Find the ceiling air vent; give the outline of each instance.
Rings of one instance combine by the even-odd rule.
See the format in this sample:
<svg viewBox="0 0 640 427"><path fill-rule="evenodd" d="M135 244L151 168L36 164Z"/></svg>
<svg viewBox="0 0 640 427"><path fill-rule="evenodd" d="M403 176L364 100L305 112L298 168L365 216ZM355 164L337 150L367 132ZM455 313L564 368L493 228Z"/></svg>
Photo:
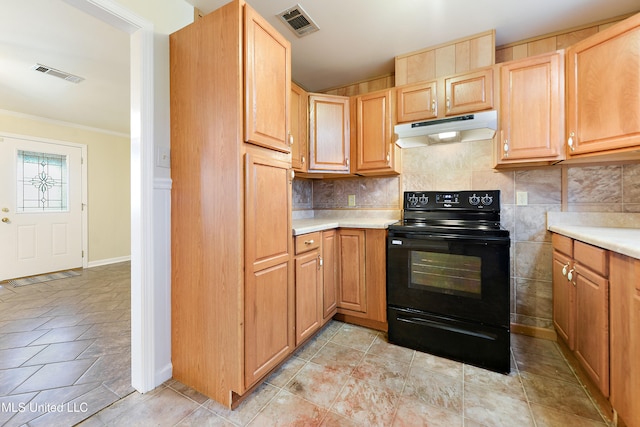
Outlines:
<svg viewBox="0 0 640 427"><path fill-rule="evenodd" d="M73 83L79 83L84 80L84 78L62 71L41 64L37 64L32 67L35 71L54 76Z"/></svg>
<svg viewBox="0 0 640 427"><path fill-rule="evenodd" d="M279 19L289 27L298 37L302 37L319 30L318 26L302 8L298 3L296 5L278 14Z"/></svg>

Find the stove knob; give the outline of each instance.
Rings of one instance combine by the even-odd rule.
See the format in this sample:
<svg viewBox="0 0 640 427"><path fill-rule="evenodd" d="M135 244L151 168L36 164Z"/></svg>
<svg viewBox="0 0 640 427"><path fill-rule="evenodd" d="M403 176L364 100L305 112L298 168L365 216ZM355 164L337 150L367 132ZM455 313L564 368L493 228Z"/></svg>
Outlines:
<svg viewBox="0 0 640 427"><path fill-rule="evenodd" d="M429 198L427 196L423 195L422 194L419 198L419 203L422 205L426 205L428 202Z"/></svg>
<svg viewBox="0 0 640 427"><path fill-rule="evenodd" d="M412 206L415 206L418 202L418 198L415 194L411 194L407 199Z"/></svg>
<svg viewBox="0 0 640 427"><path fill-rule="evenodd" d="M469 197L469 203L474 206L479 204L480 202L480 197L479 197L474 193L473 195Z"/></svg>
<svg viewBox="0 0 640 427"><path fill-rule="evenodd" d="M493 200L493 197L488 194L484 194L486 195L482 197L482 203L487 206L492 204Z"/></svg>

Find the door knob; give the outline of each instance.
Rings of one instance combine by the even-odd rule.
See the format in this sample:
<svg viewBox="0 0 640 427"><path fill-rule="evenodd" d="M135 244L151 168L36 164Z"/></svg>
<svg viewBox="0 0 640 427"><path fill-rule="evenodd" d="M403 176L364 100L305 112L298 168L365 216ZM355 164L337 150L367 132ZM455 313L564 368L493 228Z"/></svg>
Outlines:
<svg viewBox="0 0 640 427"><path fill-rule="evenodd" d="M8 223L9 222L9 218L5 217L0 220L4 223Z"/></svg>

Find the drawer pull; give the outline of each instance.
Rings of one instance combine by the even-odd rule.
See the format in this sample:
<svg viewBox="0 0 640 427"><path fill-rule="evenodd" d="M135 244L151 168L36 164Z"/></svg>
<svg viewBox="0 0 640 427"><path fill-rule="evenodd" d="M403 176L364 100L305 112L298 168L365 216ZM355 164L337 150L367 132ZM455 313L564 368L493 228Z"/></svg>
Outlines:
<svg viewBox="0 0 640 427"><path fill-rule="evenodd" d="M305 246L306 245L310 245L315 243L313 239L312 240L308 240L304 241Z"/></svg>

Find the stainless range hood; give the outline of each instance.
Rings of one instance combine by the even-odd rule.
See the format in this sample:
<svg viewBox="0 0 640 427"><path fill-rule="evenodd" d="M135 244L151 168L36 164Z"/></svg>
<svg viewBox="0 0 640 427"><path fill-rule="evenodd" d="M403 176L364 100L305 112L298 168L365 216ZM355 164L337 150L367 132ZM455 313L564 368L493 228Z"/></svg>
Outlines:
<svg viewBox="0 0 640 427"><path fill-rule="evenodd" d="M491 139L495 134L497 127L497 112L493 110L439 119L409 123L400 124L395 126L394 131L398 137L396 144L402 148L409 148L447 142L462 142Z"/></svg>

